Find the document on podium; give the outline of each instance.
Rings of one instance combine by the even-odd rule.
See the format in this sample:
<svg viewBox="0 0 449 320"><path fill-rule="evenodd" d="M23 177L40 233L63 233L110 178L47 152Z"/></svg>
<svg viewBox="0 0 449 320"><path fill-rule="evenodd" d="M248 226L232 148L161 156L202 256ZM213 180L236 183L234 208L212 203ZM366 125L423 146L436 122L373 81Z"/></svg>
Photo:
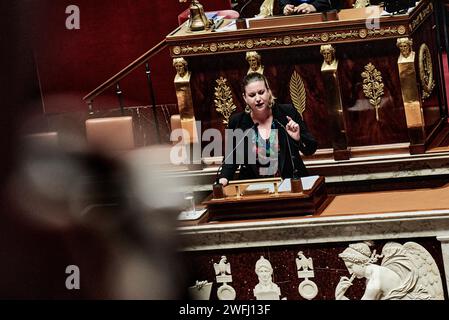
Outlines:
<svg viewBox="0 0 449 320"><path fill-rule="evenodd" d="M273 183L254 183L249 185L247 185L249 186L245 189L244 194L251 194L270 193L274 193L274 187Z"/></svg>
<svg viewBox="0 0 449 320"><path fill-rule="evenodd" d="M303 190L311 190L318 179L319 177L320 176L317 175L313 176L301 177L301 181L303 186ZM279 192L291 192L291 180L292 179L288 178L283 180L279 187Z"/></svg>
<svg viewBox="0 0 449 320"><path fill-rule="evenodd" d="M245 189L244 194L253 194L270 193L274 193L274 183L252 183ZM318 175L312 176L302 177L301 180L303 186L303 190L311 190L319 177ZM279 184L278 192L291 192L291 178L286 178Z"/></svg>

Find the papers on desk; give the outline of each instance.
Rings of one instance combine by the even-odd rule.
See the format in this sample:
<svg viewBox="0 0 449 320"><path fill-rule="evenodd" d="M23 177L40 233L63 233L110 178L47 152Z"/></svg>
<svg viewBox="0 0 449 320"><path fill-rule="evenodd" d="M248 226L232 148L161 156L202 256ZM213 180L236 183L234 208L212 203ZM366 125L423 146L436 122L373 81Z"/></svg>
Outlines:
<svg viewBox="0 0 449 320"><path fill-rule="evenodd" d="M255 183L250 185L245 189L245 193L274 193L274 183ZM301 181L303 186L303 190L311 190L318 179L320 177L316 175L314 176L301 177ZM291 179L287 178L282 181L279 186L278 192L291 192Z"/></svg>
<svg viewBox="0 0 449 320"><path fill-rule="evenodd" d="M205 208L203 209L198 209L194 211L182 211L178 216L178 220L184 221L195 220L199 219L201 217L206 213L207 209Z"/></svg>
<svg viewBox="0 0 449 320"><path fill-rule="evenodd" d="M272 183L253 183L255 184L251 184L245 189L245 193L274 193L274 184Z"/></svg>
<svg viewBox="0 0 449 320"><path fill-rule="evenodd" d="M315 175L316 176L312 176L302 177L301 180L303 186L303 190L311 190L317 180L318 180L319 176ZM279 187L278 191L281 192L291 192L291 178L286 178L288 179L284 179Z"/></svg>
<svg viewBox="0 0 449 320"><path fill-rule="evenodd" d="M236 20L234 19L229 23L220 27L217 28L213 31L218 32L233 31L237 30Z"/></svg>

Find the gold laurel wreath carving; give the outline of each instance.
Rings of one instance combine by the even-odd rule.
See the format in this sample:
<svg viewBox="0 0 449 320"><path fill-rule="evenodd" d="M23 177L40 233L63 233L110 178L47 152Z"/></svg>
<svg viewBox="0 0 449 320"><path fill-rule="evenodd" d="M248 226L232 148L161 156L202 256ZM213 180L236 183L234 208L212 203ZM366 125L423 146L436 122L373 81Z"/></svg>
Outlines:
<svg viewBox="0 0 449 320"><path fill-rule="evenodd" d="M429 48L424 42L420 47L419 54L419 71L422 88L422 100L424 101L430 97L435 86L435 83L433 73L432 60Z"/></svg>
<svg viewBox="0 0 449 320"><path fill-rule="evenodd" d="M379 121L379 110L381 103L382 97L384 93L384 86L381 73L380 73L371 62L364 67L365 71L360 74L363 78L363 90L366 98L368 98L370 103L374 106L376 113L376 120Z"/></svg>
<svg viewBox="0 0 449 320"><path fill-rule="evenodd" d="M223 124L227 125L230 117L232 113L236 110L236 106L233 101L231 88L227 84L227 79L222 77L216 80L217 85L215 88L215 94L214 92L215 97L214 102L216 107L216 111L222 115L224 119L223 120Z"/></svg>
<svg viewBox="0 0 449 320"><path fill-rule="evenodd" d="M300 75L295 70L292 75L290 81L290 94L292 102L295 107L302 117L302 115L306 108L306 92L305 88L304 83Z"/></svg>

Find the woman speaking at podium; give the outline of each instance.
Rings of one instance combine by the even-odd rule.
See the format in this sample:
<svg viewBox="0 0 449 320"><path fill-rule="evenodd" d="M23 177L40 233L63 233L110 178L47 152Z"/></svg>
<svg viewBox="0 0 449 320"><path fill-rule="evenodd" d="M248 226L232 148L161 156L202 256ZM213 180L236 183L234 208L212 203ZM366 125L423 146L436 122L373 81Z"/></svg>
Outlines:
<svg viewBox="0 0 449 320"><path fill-rule="evenodd" d="M330 10L331 8L330 0L280 0L279 3L280 11L284 15L300 14L318 12Z"/></svg>
<svg viewBox="0 0 449 320"><path fill-rule="evenodd" d="M243 98L246 103L245 111L231 115L227 134L233 134L232 138L226 140L227 144L232 143L232 147L226 149L233 151L225 156L222 166L217 175L218 180L223 186L227 185L229 180L232 180L235 172L240 164L239 179L249 179L275 177L287 178L305 176L309 175L298 151L306 155L312 155L317 150L317 142L308 130L296 109L291 104L280 104L276 103L266 77L259 73L253 72L246 75L242 83ZM240 136L233 133L240 132Z"/></svg>

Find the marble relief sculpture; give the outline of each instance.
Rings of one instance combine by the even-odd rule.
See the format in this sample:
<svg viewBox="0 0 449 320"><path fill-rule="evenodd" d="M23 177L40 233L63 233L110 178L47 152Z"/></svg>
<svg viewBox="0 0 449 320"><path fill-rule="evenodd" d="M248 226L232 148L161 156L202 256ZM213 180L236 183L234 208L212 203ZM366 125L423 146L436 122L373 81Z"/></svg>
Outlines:
<svg viewBox="0 0 449 320"><path fill-rule="evenodd" d="M212 287L212 283L207 281L207 280L202 281L196 280L194 285L188 288L188 291L190 299L195 300L209 300L210 298L211 291Z"/></svg>
<svg viewBox="0 0 449 320"><path fill-rule="evenodd" d="M388 242L384 246L380 255L376 254L375 249L372 253L368 243L358 243L352 244L338 255L344 262L351 276L350 278L342 276L335 290L335 298L338 300L348 300L345 294L355 278L366 278L366 287L362 300L443 300L444 297L441 277L437 266L433 258L425 248L414 242L408 242L403 245L395 242ZM382 259L380 265L376 264L378 259Z"/></svg>
<svg viewBox="0 0 449 320"><path fill-rule="evenodd" d="M223 283L217 290L217 296L219 300L235 300L236 296L236 293L233 287L227 284L232 282L231 267L230 263L227 262L227 256L221 256L219 263L214 263L214 267L216 278L217 283Z"/></svg>
<svg viewBox="0 0 449 320"><path fill-rule="evenodd" d="M262 256L256 263L255 267L255 271L258 277L259 282L258 283L253 290L254 295L257 300L279 300L281 293L280 289L278 285L272 281L273 269L270 262Z"/></svg>
<svg viewBox="0 0 449 320"><path fill-rule="evenodd" d="M305 257L302 251L299 251L297 255L296 262L297 270L298 274L298 278L305 278L305 280L300 283L298 287L298 291L301 296L306 299L310 300L316 297L318 293L318 286L312 281L308 279L314 277L313 259L309 257L309 258Z"/></svg>

